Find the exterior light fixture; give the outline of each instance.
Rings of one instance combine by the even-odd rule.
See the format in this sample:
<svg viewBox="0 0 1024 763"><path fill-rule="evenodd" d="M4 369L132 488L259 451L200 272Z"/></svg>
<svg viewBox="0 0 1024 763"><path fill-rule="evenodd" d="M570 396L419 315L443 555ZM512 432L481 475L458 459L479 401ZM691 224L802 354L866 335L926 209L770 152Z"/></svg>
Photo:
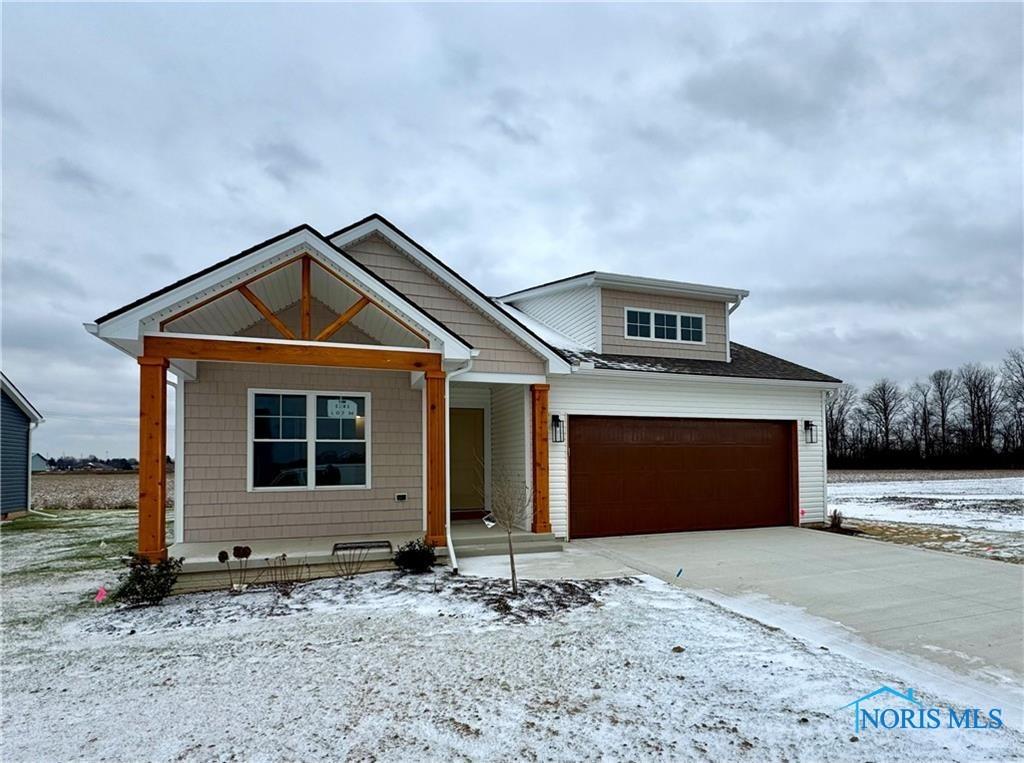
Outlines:
<svg viewBox="0 0 1024 763"><path fill-rule="evenodd" d="M556 414L551 416L551 438L552 442L559 443L565 442L565 427L564 422L559 415Z"/></svg>
<svg viewBox="0 0 1024 763"><path fill-rule="evenodd" d="M805 420L804 425L805 443L810 444L815 444L818 440L818 429L812 420Z"/></svg>

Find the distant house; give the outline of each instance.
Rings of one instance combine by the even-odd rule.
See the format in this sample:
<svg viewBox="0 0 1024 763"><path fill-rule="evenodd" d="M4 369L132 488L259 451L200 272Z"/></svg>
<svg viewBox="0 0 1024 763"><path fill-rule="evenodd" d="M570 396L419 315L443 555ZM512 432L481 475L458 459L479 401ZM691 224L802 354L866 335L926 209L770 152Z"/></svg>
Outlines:
<svg viewBox="0 0 1024 763"><path fill-rule="evenodd" d="M31 469L32 473L38 473L50 471L49 461L45 457L38 453L33 453L31 459Z"/></svg>
<svg viewBox="0 0 1024 763"><path fill-rule="evenodd" d="M0 518L8 518L26 512L30 505L31 477L30 467L31 431L45 419L4 374L0 372L0 458Z"/></svg>

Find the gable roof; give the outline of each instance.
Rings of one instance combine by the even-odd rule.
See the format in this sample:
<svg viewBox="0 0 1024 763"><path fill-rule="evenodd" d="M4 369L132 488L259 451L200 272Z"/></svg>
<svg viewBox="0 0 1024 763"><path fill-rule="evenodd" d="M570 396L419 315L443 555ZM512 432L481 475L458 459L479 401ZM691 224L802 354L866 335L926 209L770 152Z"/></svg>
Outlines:
<svg viewBox="0 0 1024 763"><path fill-rule="evenodd" d="M473 350L472 345L443 323L332 243L309 224L302 224L207 267L96 319L96 331L102 332L103 326L151 304L155 312L168 308L166 303L173 304L189 296L183 288L192 285L197 286L199 291L219 289L223 280L212 280L221 276L229 278L231 267L245 265L245 260L282 246L305 247L325 260L339 264L359 274L364 282L372 284L374 289L388 294L388 301L411 316L416 323L425 324L427 330L442 338L448 337L469 352ZM258 267L262 262L256 258L248 267Z"/></svg>
<svg viewBox="0 0 1024 763"><path fill-rule="evenodd" d="M749 295L749 291L735 288L714 286L687 282L597 271L588 271L583 273L544 283L498 297L503 302L513 302L524 299L561 292L570 289L593 286L654 294L672 295L731 302L738 302Z"/></svg>
<svg viewBox="0 0 1024 763"><path fill-rule="evenodd" d="M327 236L336 247L343 248L350 240L355 241L375 232L381 235L392 244L411 257L421 266L448 286L496 323L546 360L551 373L568 373L570 368L559 351L518 318L503 309L491 298L470 282L380 214L374 213Z"/></svg>
<svg viewBox="0 0 1024 763"><path fill-rule="evenodd" d="M590 351L582 352L563 350L563 355L577 362L593 363L595 369L618 371L628 371L753 379L810 382L829 384L840 384L841 380L783 359L737 343L730 342L731 361L656 357L635 355L601 354Z"/></svg>
<svg viewBox="0 0 1024 763"><path fill-rule="evenodd" d="M923 707L923 704L914 697L912 688L906 690L906 693L902 693L886 685L882 685L877 689L843 706L838 709L844 709L858 704L881 694L886 694L894 696L905 701L911 702Z"/></svg>
<svg viewBox="0 0 1024 763"><path fill-rule="evenodd" d="M40 423L45 420L43 416L9 379L1 370L0 373L0 387L29 419L33 423Z"/></svg>

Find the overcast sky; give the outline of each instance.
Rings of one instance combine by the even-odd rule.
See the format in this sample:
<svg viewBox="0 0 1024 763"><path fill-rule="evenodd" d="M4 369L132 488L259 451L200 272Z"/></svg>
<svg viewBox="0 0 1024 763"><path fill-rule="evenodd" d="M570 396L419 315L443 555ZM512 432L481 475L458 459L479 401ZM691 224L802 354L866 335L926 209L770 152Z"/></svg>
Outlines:
<svg viewBox="0 0 1024 763"><path fill-rule="evenodd" d="M80 324L304 220L326 233L378 210L490 294L592 269L741 287L752 293L733 318L733 339L860 384L884 374L903 380L971 360L993 363L1022 339L1022 50L1020 5L806 6L479 6L3 5L3 369L48 417L34 441L44 454L136 454L137 368L133 361L85 333Z"/></svg>

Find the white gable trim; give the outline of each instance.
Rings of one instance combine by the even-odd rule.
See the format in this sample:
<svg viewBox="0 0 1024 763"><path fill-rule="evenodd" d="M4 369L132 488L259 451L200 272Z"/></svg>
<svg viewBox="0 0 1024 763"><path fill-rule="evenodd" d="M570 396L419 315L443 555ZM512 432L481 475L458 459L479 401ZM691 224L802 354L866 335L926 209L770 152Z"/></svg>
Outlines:
<svg viewBox="0 0 1024 763"><path fill-rule="evenodd" d="M333 249L330 244L309 229L304 228L253 251L249 254L144 302L99 324L86 325L90 332L122 349L125 342L138 343L143 334L154 329L159 322L189 306L230 290L240 282L259 274L260 270L291 258L303 252L308 253L330 270L338 273L403 319L421 329L432 338L431 345L436 350L442 344L445 358L468 359L473 348L371 274Z"/></svg>
<svg viewBox="0 0 1024 763"><path fill-rule="evenodd" d="M423 269L446 285L544 359L548 365L548 374L568 374L572 370L569 363L528 329L487 298L465 284L461 279L452 277L451 273L413 241L379 218L372 218L332 236L331 243L342 249L376 232L410 257Z"/></svg>
<svg viewBox="0 0 1024 763"><path fill-rule="evenodd" d="M0 389L7 393L18 408L24 413L31 423L38 424L45 420L43 416L6 376L0 371Z"/></svg>

